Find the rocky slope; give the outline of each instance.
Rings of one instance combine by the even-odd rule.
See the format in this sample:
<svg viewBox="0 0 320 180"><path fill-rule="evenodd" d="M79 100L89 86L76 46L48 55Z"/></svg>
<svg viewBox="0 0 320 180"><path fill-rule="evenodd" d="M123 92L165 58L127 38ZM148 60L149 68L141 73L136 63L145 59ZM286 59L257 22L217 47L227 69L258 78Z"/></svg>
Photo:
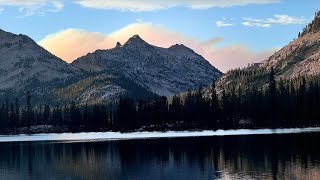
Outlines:
<svg viewBox="0 0 320 180"><path fill-rule="evenodd" d="M74 75L78 70L75 68L70 66L65 62L50 53L35 43L32 39L27 36L23 35L17 35L0 30L0 90L11 88L24 88L25 85L35 80L41 82L47 82L51 81L55 79L65 79L69 77Z"/></svg>
<svg viewBox="0 0 320 180"><path fill-rule="evenodd" d="M266 84L267 78L266 74L270 72L271 67L273 67L275 71L277 79L291 79L300 76L320 75L320 13L318 12L315 17L313 21L305 27L302 33L299 33L298 38L295 39L266 60L261 63L253 64L251 66L241 70L234 70L227 73L218 81L218 87L222 86L229 83L239 83L240 79L240 74L249 74L247 73L256 74L252 80L250 84L261 85Z"/></svg>
<svg viewBox="0 0 320 180"><path fill-rule="evenodd" d="M183 45L174 45L168 48L157 47L149 44L143 40L137 35L135 35L128 40L123 46L118 42L115 48L108 50L98 50L95 52L82 57L76 60L72 64L73 66L88 72L115 74L126 78L145 88L149 91L159 95L163 95L167 96L186 91L195 89L202 85L208 85L222 74L201 56L195 53L194 51Z"/></svg>
<svg viewBox="0 0 320 180"><path fill-rule="evenodd" d="M20 96L24 91L29 90L38 95L48 94L48 86L55 86L56 84L60 84L78 75L80 71L50 53L41 47L29 37L25 35L17 35L0 30L0 91L3 96L7 93L13 95L12 92L14 92L16 96Z"/></svg>
<svg viewBox="0 0 320 180"><path fill-rule="evenodd" d="M53 93L57 99L59 97L59 101L65 104L69 102L74 101L78 104L95 104L112 103L116 102L122 95L129 96L137 100L141 98L145 98L150 97L155 95L146 89L140 86L134 82L129 79L114 74L110 74L105 72L106 73L91 73L87 74L81 78L79 80L62 87L53 89Z"/></svg>

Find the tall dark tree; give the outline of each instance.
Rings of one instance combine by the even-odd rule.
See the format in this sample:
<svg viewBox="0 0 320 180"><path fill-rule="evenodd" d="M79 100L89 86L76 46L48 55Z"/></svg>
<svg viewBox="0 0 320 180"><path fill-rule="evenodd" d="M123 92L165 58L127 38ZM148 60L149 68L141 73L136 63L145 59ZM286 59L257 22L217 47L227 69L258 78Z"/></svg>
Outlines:
<svg viewBox="0 0 320 180"><path fill-rule="evenodd" d="M218 119L220 118L219 102L218 97L216 91L215 81L214 80L212 84L211 97L211 102L210 106L211 105L212 121L210 121L210 125L211 127L215 127Z"/></svg>
<svg viewBox="0 0 320 180"><path fill-rule="evenodd" d="M31 104L31 97L32 99L30 91L27 91L26 104L27 104L26 115L25 122L26 120L26 125L30 127L32 125L33 117L33 112Z"/></svg>
<svg viewBox="0 0 320 180"><path fill-rule="evenodd" d="M270 120L267 120L271 123L270 125L274 127L278 125L278 121L276 115L276 91L277 91L276 87L275 72L273 67L271 67L269 79L269 91L270 111Z"/></svg>

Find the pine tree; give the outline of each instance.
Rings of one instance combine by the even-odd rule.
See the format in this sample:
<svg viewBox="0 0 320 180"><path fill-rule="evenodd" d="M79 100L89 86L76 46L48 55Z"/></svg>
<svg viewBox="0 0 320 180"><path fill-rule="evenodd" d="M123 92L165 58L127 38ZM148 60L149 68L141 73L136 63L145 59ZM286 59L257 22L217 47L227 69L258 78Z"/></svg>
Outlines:
<svg viewBox="0 0 320 180"><path fill-rule="evenodd" d="M277 123L276 116L276 87L275 74L274 69L275 68L271 67L269 79L269 92L270 108L270 115L272 115L268 118L271 118L267 121L271 122L270 126L276 126L278 122Z"/></svg>
<svg viewBox="0 0 320 180"><path fill-rule="evenodd" d="M15 126L20 127L21 127L21 114L20 110L19 99L17 98L15 98L15 109L16 113L15 111L16 117L16 118L14 122Z"/></svg>
<svg viewBox="0 0 320 180"><path fill-rule="evenodd" d="M31 95L30 91L27 91L27 105L26 120L26 125L30 128L33 119L33 115L31 103Z"/></svg>

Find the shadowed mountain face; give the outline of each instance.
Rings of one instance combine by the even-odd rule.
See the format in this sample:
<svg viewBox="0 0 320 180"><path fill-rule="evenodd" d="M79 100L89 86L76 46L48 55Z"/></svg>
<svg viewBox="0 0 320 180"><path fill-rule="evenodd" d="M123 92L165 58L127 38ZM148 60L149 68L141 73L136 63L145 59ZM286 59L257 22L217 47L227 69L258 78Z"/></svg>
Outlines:
<svg viewBox="0 0 320 180"><path fill-rule="evenodd" d="M292 41L287 45L266 60L261 63L253 64L245 69L239 70L234 70L229 72L222 77L218 82L218 86L222 86L228 83L236 83L239 79L239 74L260 74L255 76L251 82L251 84L258 85L262 85L266 83L269 77L265 75L270 73L271 66L273 67L276 74L276 79L292 79L300 76L304 76L319 75L320 73L320 13L318 12L312 22L304 28L303 32L299 33L298 37Z"/></svg>
<svg viewBox="0 0 320 180"><path fill-rule="evenodd" d="M160 95L171 95L181 92L194 89L201 85L206 85L218 77L221 73L213 67L202 57L183 45L175 45L167 49L153 46L148 44L137 35L133 36L123 46L118 42L115 48L108 50L97 50L96 52L80 58L73 63L69 64L48 52L27 36L23 35L17 35L0 30L0 95L2 99L6 98L11 99L24 96L27 91L31 91L34 104L61 104L73 101L82 104L95 104L115 101L123 94L137 98L150 96L155 94Z"/></svg>
<svg viewBox="0 0 320 180"><path fill-rule="evenodd" d="M115 48L108 50L100 50L82 57L76 60L72 63L73 66L88 72L116 74L127 78L139 85L156 94L166 96L195 89L201 86L210 84L215 79L221 75L221 72L215 68L206 60L201 56L197 54L192 50L182 45L175 45L168 48L162 48L151 45L146 42L137 35L135 35L128 40L123 46L118 42Z"/></svg>

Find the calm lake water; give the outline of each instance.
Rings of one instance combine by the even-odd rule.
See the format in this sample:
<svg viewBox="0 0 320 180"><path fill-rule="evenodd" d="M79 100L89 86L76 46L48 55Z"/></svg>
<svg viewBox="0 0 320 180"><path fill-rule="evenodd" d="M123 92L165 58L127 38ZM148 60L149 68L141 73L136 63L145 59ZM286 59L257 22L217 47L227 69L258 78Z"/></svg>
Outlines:
<svg viewBox="0 0 320 180"><path fill-rule="evenodd" d="M76 142L64 141L8 142L0 142L0 179L149 179L153 180L162 179L188 179L192 180L201 179L320 179L320 133L315 133L246 135L228 136L196 137L149 139L136 139L116 141L115 140L85 141Z"/></svg>

